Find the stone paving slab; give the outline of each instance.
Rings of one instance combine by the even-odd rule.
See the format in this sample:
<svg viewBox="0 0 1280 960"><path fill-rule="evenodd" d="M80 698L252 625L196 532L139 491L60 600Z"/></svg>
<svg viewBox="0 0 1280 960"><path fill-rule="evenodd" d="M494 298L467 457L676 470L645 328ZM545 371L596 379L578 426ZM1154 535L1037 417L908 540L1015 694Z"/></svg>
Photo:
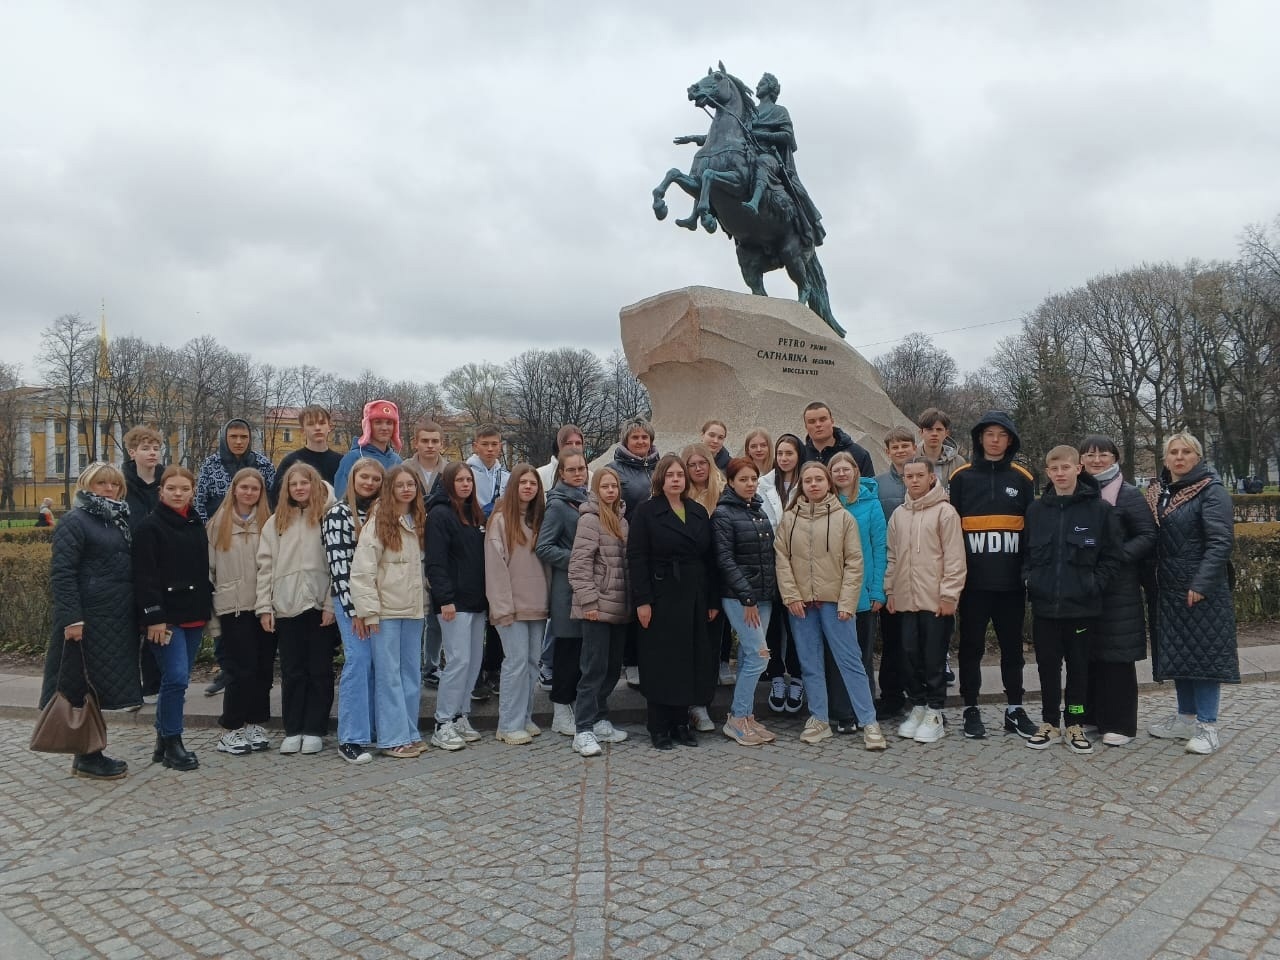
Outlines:
<svg viewBox="0 0 1280 960"><path fill-rule="evenodd" d="M812 748L798 742L799 718L773 722L780 742L753 750L707 734L696 749L654 752L641 732L592 761L573 755L567 738L547 732L525 748L485 741L454 754L433 750L417 760L346 766L331 748L314 757L216 754L213 730L189 733L202 767L183 775L149 764L150 730L109 717L112 753L130 761L130 777L110 784L71 778L68 758L14 751L0 768L0 958L542 958L1023 957L1080 958L1280 956L1280 751L1273 734L1280 684L1259 682L1224 691L1221 752L1208 758L1186 755L1180 744L1146 738L1086 757L1060 749L1033 752L1012 734L971 742L953 734L930 746L895 740L880 756L863 751L859 737L839 737ZM1139 718L1144 725L1169 711L1169 693L1143 694ZM29 720L1 719L0 730L25 743Z"/></svg>
<svg viewBox="0 0 1280 960"><path fill-rule="evenodd" d="M0 672L0 717L34 718L41 687L41 677ZM1242 682L1280 681L1280 645L1242 648L1239 654ZM222 696L204 697L205 681L190 684L186 702L185 723L190 728L216 727L222 704ZM612 715L627 722L644 723L646 711L645 701L639 693L621 682L609 700ZM999 665L983 666L981 704L1005 703ZM478 729L497 729L497 696L473 705L471 719ZM1152 681L1150 659L1137 663L1139 688L1144 691L1171 691L1171 687ZM154 723L154 706L146 705L133 715L120 715L114 722L121 724L133 723L151 727ZM1023 671L1027 703L1039 702L1039 676L1032 664ZM535 689L534 713L536 718L548 721L553 709L548 694ZM425 728L431 721L435 703L435 690L424 686L421 714ZM728 709L732 687L719 687L714 705L722 715ZM763 716L769 714L765 701L768 691L767 684L757 686L756 715ZM271 692L272 716L280 716L280 692L278 684ZM948 707L961 707L957 685L949 688ZM336 698L331 717L336 718L337 704Z"/></svg>

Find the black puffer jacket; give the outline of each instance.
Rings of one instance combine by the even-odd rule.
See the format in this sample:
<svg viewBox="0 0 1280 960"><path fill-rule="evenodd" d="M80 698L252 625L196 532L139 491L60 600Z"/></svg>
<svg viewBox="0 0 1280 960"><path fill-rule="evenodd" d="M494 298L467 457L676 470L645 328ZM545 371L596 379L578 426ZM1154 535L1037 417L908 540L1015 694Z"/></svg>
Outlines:
<svg viewBox="0 0 1280 960"><path fill-rule="evenodd" d="M641 458L631 454L624 446L620 445L615 448L613 466L619 475L627 517L633 517L638 506L650 497L651 478L660 456L656 450L652 450L646 457Z"/></svg>
<svg viewBox="0 0 1280 960"><path fill-rule="evenodd" d="M437 614L443 606L452 604L458 612L486 612L488 608L485 586L484 526L464 525L454 509L442 484L437 484L427 502L427 520L425 564L433 611Z"/></svg>
<svg viewBox="0 0 1280 960"><path fill-rule="evenodd" d="M54 531L50 577L53 600L53 622L40 701L41 708L55 692L64 649L63 628L77 622L84 622L84 639L76 645L82 652L102 709L121 709L142 703L138 663L139 637L135 621L130 543L124 532L108 520L78 506L61 518ZM79 656L72 653L64 673L63 691L76 705L82 701L85 687Z"/></svg>
<svg viewBox="0 0 1280 960"><path fill-rule="evenodd" d="M140 625L196 623L209 620L212 610L212 586L209 574L208 540L204 525L194 507L184 516L162 503L134 530L132 551L135 583L135 598Z"/></svg>
<svg viewBox="0 0 1280 960"><path fill-rule="evenodd" d="M1098 618L1103 612L1103 593L1122 561L1122 535L1112 507L1101 499L1097 482L1089 474L1080 474L1073 494L1062 496L1050 484L1039 500L1027 507L1026 534L1028 544L1024 574L1034 617L1050 619Z"/></svg>
<svg viewBox="0 0 1280 960"><path fill-rule="evenodd" d="M1141 492L1131 484L1122 481L1114 510L1121 527L1124 560L1104 592L1104 615L1094 636L1091 659L1104 662L1127 663L1146 659L1146 624L1147 608L1143 600L1143 589L1148 580L1154 586L1154 578L1148 576L1152 570L1152 557L1157 537L1157 529L1152 514Z"/></svg>
<svg viewBox="0 0 1280 960"><path fill-rule="evenodd" d="M773 530L764 512L762 499L756 494L748 504L730 487L722 493L711 519L722 593L737 600L744 606L753 606L762 601L771 601L777 588Z"/></svg>
<svg viewBox="0 0 1280 960"><path fill-rule="evenodd" d="M1195 679L1239 683L1236 628L1229 568L1235 535L1232 500L1214 471L1200 463L1180 480L1174 483L1166 470L1161 475L1162 490L1150 492L1159 526L1156 567L1158 590L1157 635L1152 647L1153 674L1156 680ZM1187 604L1189 589L1205 597L1190 608Z"/></svg>

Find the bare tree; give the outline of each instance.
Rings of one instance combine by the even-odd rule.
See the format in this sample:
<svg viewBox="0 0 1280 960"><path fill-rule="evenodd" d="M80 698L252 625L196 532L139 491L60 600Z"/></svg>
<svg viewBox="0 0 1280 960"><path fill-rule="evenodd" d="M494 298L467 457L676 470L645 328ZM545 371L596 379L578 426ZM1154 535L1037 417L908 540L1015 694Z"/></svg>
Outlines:
<svg viewBox="0 0 1280 960"><path fill-rule="evenodd" d="M934 345L930 337L922 333L911 333L891 350L875 359L874 365L881 378L885 391L898 408L913 417L929 407L947 408L950 404L950 394L958 378L958 366L947 351Z"/></svg>
<svg viewBox="0 0 1280 960"><path fill-rule="evenodd" d="M454 369L441 380L440 389L451 408L465 418L470 426L486 423L501 424L507 422L504 407L504 389L505 371L503 367L487 362L477 363L471 362Z"/></svg>
<svg viewBox="0 0 1280 960"><path fill-rule="evenodd" d="M138 337L122 337L112 341L108 348L107 361L111 382L109 418L119 424L123 432L147 422L155 403L155 385L150 373L154 348Z"/></svg>
<svg viewBox="0 0 1280 960"><path fill-rule="evenodd" d="M20 444L20 418L24 398L18 365L0 362L0 510L15 511L15 480L24 473L17 461Z"/></svg>
<svg viewBox="0 0 1280 960"><path fill-rule="evenodd" d="M54 394L63 423L64 504L70 504L70 490L73 471L78 471L78 461L73 461L72 454L78 447L75 415L79 409L80 391L85 382L94 374L97 340L91 324L77 314L63 314L43 331L38 359L44 371L44 381Z"/></svg>

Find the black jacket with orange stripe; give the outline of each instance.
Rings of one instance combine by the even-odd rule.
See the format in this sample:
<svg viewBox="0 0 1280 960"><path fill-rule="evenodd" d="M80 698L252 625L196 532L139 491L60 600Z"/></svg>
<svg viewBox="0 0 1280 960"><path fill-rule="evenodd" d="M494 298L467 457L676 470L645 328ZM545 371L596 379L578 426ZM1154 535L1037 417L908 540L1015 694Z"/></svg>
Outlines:
<svg viewBox="0 0 1280 960"><path fill-rule="evenodd" d="M949 494L951 503L961 517L967 561L966 590L1013 591L1022 589L1022 565L1027 543L1023 532L1027 507L1034 501L1034 479L1027 470L1012 461L1020 447L1020 440L1011 418L1002 411L988 411L972 429L972 462L956 470L951 476ZM982 430L992 425L1002 427L1010 433L1011 442L1003 457L996 461L985 459L981 442Z"/></svg>

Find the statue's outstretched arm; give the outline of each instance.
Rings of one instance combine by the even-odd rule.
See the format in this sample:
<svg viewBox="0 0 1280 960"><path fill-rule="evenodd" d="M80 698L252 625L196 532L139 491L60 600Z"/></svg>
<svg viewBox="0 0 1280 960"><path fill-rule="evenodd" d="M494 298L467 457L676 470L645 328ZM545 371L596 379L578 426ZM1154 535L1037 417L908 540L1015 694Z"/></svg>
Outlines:
<svg viewBox="0 0 1280 960"><path fill-rule="evenodd" d="M705 145L707 137L705 134L694 134L675 137L673 143L679 145L693 143L700 147Z"/></svg>

